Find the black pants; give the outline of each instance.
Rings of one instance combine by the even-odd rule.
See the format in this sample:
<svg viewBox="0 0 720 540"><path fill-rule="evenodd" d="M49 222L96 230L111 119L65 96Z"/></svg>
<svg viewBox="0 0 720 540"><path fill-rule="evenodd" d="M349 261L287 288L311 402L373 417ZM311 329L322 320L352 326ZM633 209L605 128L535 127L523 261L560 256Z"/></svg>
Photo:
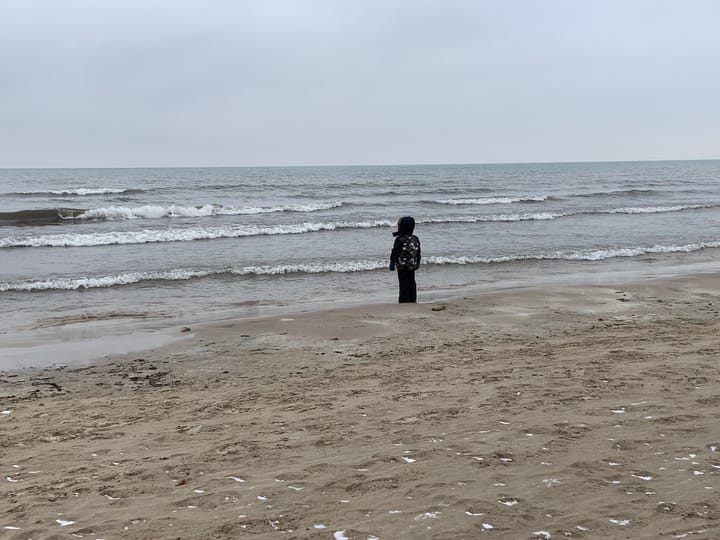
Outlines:
<svg viewBox="0 0 720 540"><path fill-rule="evenodd" d="M416 303L416 291L415 270L397 270L399 285L399 303Z"/></svg>

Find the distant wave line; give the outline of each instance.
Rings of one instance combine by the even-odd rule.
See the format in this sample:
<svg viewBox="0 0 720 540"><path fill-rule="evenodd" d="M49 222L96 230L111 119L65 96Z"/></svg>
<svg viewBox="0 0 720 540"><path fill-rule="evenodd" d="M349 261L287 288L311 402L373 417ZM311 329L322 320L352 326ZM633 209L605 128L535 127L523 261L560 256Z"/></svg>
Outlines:
<svg viewBox="0 0 720 540"><path fill-rule="evenodd" d="M83 247L122 244L136 244L204 240L270 235L293 234L334 230L345 228L368 228L393 226L394 222L387 220L378 220L369 222L305 223L290 225L265 226L247 225L178 229L145 229L137 231L117 231L102 233L56 234L36 236L0 238L0 248L21 247Z"/></svg>
<svg viewBox="0 0 720 540"><path fill-rule="evenodd" d="M615 197L632 196L653 195L658 193L658 190L649 189L634 188L630 189L618 189L585 193L577 193L570 196L577 197L589 198L592 197Z"/></svg>
<svg viewBox="0 0 720 540"><path fill-rule="evenodd" d="M59 208L31 209L12 212L0 212L0 224L11 225L32 225L55 224L67 221L92 221L171 218L182 217L208 217L226 215L252 215L268 213L293 212L315 212L340 207L344 204L339 201L325 203L293 204L270 206L252 206L238 207L208 204L203 206L162 206L148 205L137 207L113 207L89 209L63 207Z"/></svg>
<svg viewBox="0 0 720 540"><path fill-rule="evenodd" d="M170 217L204 217L226 215L251 215L267 213L294 212L316 212L340 207L344 204L338 200L333 202L298 204L291 204L268 206L246 206L240 207L209 204L198 206L179 206L175 205L167 206L148 205L137 207L119 207L115 206L103 208L90 209L76 215L69 216L64 219L81 220L156 219Z"/></svg>
<svg viewBox="0 0 720 540"><path fill-rule="evenodd" d="M290 234L299 234L346 229L364 229L394 227L396 223L392 220L371 220L359 222L307 222L295 224L268 226L250 225L230 225L218 227L155 229L145 229L134 231L120 231L89 233L72 233L0 238L0 248L45 247L83 247L189 241ZM671 207L630 207L605 210L573 212L549 212L518 214L505 214L482 216L470 216L427 218L417 219L418 224L510 222L551 220L586 214L642 214L701 209L720 206L716 205L683 205Z"/></svg>
<svg viewBox="0 0 720 540"><path fill-rule="evenodd" d="M541 195L537 196L516 196L492 197L470 198L446 199L432 200L423 202L456 206L461 205L480 205L503 204L534 202L541 202L545 201L550 197L547 195Z"/></svg>
<svg viewBox="0 0 720 540"><path fill-rule="evenodd" d="M45 280L6 282L0 283L0 292L22 292L56 290L70 290L102 288L155 281L175 281L223 275L250 276L268 276L288 274L346 273L374 271L387 268L387 262L383 260L361 260L363 261L272 265L216 269L174 269L165 271L133 272L111 276L49 279ZM424 259L423 264L436 266L451 265L456 266L465 265L498 264L540 261L597 261L622 257L636 257L651 254L685 253L696 252L704 249L720 247L720 241L678 245L660 245L591 250L563 251L500 257L462 256L431 256Z"/></svg>
<svg viewBox="0 0 720 540"><path fill-rule="evenodd" d="M34 197L38 197L51 195L60 196L90 196L116 194L121 194L142 193L148 191L140 188L67 188L69 189L49 190L27 191L4 193L0 195L5 196Z"/></svg>

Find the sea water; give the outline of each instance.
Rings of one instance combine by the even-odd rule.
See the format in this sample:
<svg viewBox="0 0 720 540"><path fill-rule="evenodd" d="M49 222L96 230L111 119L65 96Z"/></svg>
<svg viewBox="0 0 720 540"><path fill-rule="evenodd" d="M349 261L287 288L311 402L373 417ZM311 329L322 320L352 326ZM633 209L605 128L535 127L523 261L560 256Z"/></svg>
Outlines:
<svg viewBox="0 0 720 540"><path fill-rule="evenodd" d="M156 322L156 326L337 305L395 301L397 290L396 276L387 269L397 218L414 215L424 261L417 274L420 301L473 291L549 283L611 281L717 270L720 242L720 161L664 161L660 162L250 168L68 169L0 170L0 340L37 329L90 320L130 319Z"/></svg>

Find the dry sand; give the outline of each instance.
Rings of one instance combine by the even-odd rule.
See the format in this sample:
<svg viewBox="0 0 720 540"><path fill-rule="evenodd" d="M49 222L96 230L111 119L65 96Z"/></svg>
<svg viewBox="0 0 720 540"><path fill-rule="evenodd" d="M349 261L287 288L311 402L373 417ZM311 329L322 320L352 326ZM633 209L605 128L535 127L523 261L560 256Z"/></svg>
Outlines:
<svg viewBox="0 0 720 540"><path fill-rule="evenodd" d="M533 538L720 538L720 276L692 276L638 284L514 290L432 304L371 306L194 327L187 340L173 346L112 359L100 365L0 373L0 539L225 538L412 539Z"/></svg>

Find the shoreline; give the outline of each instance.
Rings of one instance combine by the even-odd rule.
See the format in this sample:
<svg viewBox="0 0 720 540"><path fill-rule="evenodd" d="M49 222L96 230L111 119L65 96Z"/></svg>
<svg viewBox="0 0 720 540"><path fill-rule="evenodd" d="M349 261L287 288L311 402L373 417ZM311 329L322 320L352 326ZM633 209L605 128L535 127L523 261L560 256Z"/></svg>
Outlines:
<svg viewBox="0 0 720 540"><path fill-rule="evenodd" d="M718 496L720 489L720 366L720 274L703 274L625 284L576 284L495 291L416 305L377 304L192 325L181 341L154 350L118 355L91 365L0 371L0 465L3 473L0 494L11 506L0 524L6 538L235 538L246 534L258 538L338 538L420 538L497 537L653 538L685 534L709 539L720 535Z"/></svg>
<svg viewBox="0 0 720 540"><path fill-rule="evenodd" d="M396 279L390 275L383 285L390 288L368 296L364 294L341 299L325 299L292 303L264 303L254 300L236 302L232 307L205 311L199 314L183 310L177 312L167 307L148 311L136 302L113 310L83 309L52 317L50 311L37 319L24 321L21 327L0 332L0 372L20 369L65 366L73 367L90 365L117 356L128 355L188 340L183 331L190 327L283 317L328 313L332 311L352 308L369 309L379 305L393 305L396 301ZM695 276L699 278L714 274L714 259L706 255L697 255L653 268L636 266L643 261L621 259L592 270L583 262L575 262L580 266L573 270L567 268L532 277L509 277L490 283L469 283L465 285L422 289L420 299L422 304L450 301L462 298L479 298L488 295L511 293L515 291L553 289L565 287L616 285L627 286Z"/></svg>

